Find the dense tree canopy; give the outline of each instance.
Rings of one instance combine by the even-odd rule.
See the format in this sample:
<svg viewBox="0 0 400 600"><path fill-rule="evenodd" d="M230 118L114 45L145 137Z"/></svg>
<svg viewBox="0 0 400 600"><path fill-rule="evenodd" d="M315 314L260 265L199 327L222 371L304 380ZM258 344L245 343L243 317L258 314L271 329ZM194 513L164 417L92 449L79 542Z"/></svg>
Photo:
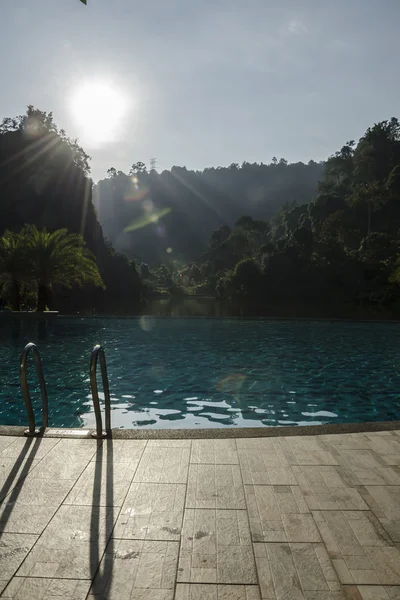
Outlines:
<svg viewBox="0 0 400 600"><path fill-rule="evenodd" d="M283 206L268 222L248 216L238 219L232 229L224 225L215 230L199 259L182 270L185 275L183 282L192 293L217 293L220 297L233 299L251 312L268 312L270 306L289 304L295 312L301 306L374 305L396 307L399 299L400 265L399 257L400 201L400 125L396 118L371 126L357 144L352 140L326 161L324 174L319 183L317 196L310 202L299 206ZM193 277L194 268L201 276Z"/></svg>
<svg viewBox="0 0 400 600"><path fill-rule="evenodd" d="M31 292L23 265L24 248L19 233L26 223L35 227L28 236L46 228L46 235L55 240L57 230L65 230L63 236L80 235L98 266L98 273L91 280L93 284L83 289L76 286L83 281L71 276L72 290L65 294L56 278L45 282L35 293L42 307L48 300L56 308L65 311L137 312L145 295L209 295L234 304L250 314L270 314L276 306L286 306L294 316L300 307L355 306L389 307L397 315L399 304L400 264L399 232L400 228L400 123L394 118L374 124L357 143L351 139L324 163L292 164L273 158L270 164L234 164L227 168L210 168L192 172L181 166L159 174L140 161L134 163L126 174L111 166L106 178L93 186L90 176L90 158L80 146L55 125L52 115L29 106L26 114L15 118L5 118L0 125L0 217L2 240L0 251L2 296L18 307Z"/></svg>

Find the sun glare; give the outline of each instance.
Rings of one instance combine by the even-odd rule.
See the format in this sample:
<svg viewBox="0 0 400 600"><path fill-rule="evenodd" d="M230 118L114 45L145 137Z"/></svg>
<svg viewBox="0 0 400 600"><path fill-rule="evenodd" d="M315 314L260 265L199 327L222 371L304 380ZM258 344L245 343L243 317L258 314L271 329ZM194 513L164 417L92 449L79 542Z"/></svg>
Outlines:
<svg viewBox="0 0 400 600"><path fill-rule="evenodd" d="M128 102L122 91L110 84L99 82L88 82L77 89L71 99L70 107L72 114L80 129L79 138L87 143L95 145L106 143L115 139L122 126L122 122L128 107Z"/></svg>

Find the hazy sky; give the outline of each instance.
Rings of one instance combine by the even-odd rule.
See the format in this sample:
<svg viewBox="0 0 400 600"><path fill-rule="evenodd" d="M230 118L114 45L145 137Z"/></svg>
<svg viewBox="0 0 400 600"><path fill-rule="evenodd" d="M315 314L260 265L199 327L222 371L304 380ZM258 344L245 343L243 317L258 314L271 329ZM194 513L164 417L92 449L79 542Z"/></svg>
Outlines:
<svg viewBox="0 0 400 600"><path fill-rule="evenodd" d="M21 114L29 103L54 114L56 122L72 137L79 137L84 148L92 157L92 174L95 179L103 177L110 166L125 170L134 162L156 157L159 170L176 164L193 169L245 161L270 162L273 155L293 161L325 158L349 139L358 139L372 122L400 115L399 36L400 0L247 0L153 0L145 3L132 0L88 0L87 8L77 0L0 0L0 82L0 117ZM103 108L96 97L96 85L115 94L116 115ZM73 108L77 103L76 94L85 101L88 128ZM111 135L106 121L116 124Z"/></svg>

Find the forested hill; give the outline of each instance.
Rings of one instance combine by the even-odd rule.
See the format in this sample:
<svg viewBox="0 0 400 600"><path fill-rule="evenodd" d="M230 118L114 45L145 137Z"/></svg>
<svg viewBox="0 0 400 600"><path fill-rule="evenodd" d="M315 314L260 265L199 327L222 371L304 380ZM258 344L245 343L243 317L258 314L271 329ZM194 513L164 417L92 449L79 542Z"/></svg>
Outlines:
<svg viewBox="0 0 400 600"><path fill-rule="evenodd" d="M190 171L183 167L174 167L159 174L154 171L148 171L144 163L135 163L128 174L112 168L108 171L108 177L94 186L93 199L105 235L119 250L154 266L174 260L184 263L198 258L213 230L223 225L231 226L244 214L260 219L269 220L284 206L289 207L310 202L316 194L318 182L323 176L324 164L313 162L288 164L286 160L274 158L270 164L233 164L229 167L206 168L202 171Z"/></svg>
<svg viewBox="0 0 400 600"><path fill-rule="evenodd" d="M400 309L400 124L396 117L369 127L358 143L349 141L323 164L288 164L282 159L268 165L244 164L195 172L176 167L164 172L148 171L143 163L135 163L128 175L110 168L107 178L94 186L92 203L92 182L89 176L89 158L79 144L56 127L51 114L29 107L26 115L4 119L0 125L0 234L8 229L18 233L26 223L53 231L64 228L73 233L80 233L96 259L100 276L105 288L74 289L62 295L55 285L53 306L63 311L137 312L144 296L215 295L234 304L247 314L276 314L276 307L285 308L289 317L306 307L310 314L319 314L322 306L326 314L333 314L332 307L344 306L342 314L348 314L353 306L372 306L379 311L383 307L398 318ZM0 285L7 276L3 263Z"/></svg>
<svg viewBox="0 0 400 600"><path fill-rule="evenodd" d="M378 315L384 306L387 313L398 318L400 307L400 124L396 117L376 124L369 128L357 144L353 141L348 142L325 162L324 176L319 184L317 198L310 203L283 210L268 222L248 216L241 217L232 229L226 226L214 231L199 261L180 269L178 281L195 293L210 293L213 289L221 298L230 298L250 314L277 314L277 310L286 307L286 315L293 316L300 313L349 316L354 306L371 307ZM168 279L165 266L153 276L150 272L149 285Z"/></svg>

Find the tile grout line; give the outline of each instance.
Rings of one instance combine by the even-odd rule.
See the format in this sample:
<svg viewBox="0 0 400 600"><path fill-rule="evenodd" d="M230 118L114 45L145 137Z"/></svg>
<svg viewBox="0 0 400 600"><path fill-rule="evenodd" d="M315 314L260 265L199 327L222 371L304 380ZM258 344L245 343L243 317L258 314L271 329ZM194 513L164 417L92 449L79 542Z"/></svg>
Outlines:
<svg viewBox="0 0 400 600"><path fill-rule="evenodd" d="M254 543L252 539L252 534L250 525L250 521L247 500L243 481L242 468L239 457L239 450L237 445L237 441L235 438L235 445L239 463L239 471L242 483L244 499L246 508L247 520L249 530L251 551L253 556L254 566L256 576L257 584L256 584L258 589L260 598L262 598L260 582L257 565L254 548ZM274 587L275 595L276 595L275 585L273 583Z"/></svg>
<svg viewBox="0 0 400 600"><path fill-rule="evenodd" d="M186 506L186 502L188 487L189 478L189 474L191 462L190 461L193 449L193 440L190 440L189 462L187 468L187 474L185 487L185 491L183 503L182 519L181 524L181 529L178 542L179 546L178 547L178 555L176 567L175 580L173 591L173 599L175 600L177 593L178 580L180 560L181 549L182 541L182 537L184 526ZM178 483L174 485L179 485Z"/></svg>

